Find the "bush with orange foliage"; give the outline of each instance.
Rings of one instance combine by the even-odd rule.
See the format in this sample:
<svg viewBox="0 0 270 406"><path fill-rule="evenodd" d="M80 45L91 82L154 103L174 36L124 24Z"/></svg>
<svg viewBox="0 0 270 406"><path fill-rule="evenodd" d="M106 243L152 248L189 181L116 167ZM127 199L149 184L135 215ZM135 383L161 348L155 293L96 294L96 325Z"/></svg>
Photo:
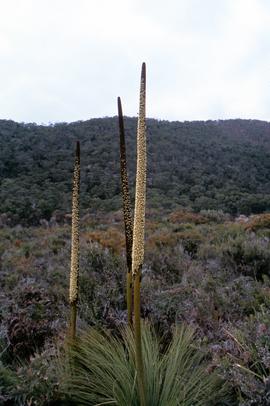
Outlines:
<svg viewBox="0 0 270 406"><path fill-rule="evenodd" d="M184 223L203 224L210 222L207 218L200 214L189 211L183 210L176 210L169 215L169 221L175 224L176 223Z"/></svg>
<svg viewBox="0 0 270 406"><path fill-rule="evenodd" d="M177 234L167 230L161 230L151 235L146 241L146 248L150 250L158 247L159 248L165 246L174 246L177 242Z"/></svg>
<svg viewBox="0 0 270 406"><path fill-rule="evenodd" d="M255 231L261 229L265 229L269 228L270 230L270 213L263 213L265 214L255 215L253 216L249 222L244 225L245 229L249 231Z"/></svg>
<svg viewBox="0 0 270 406"><path fill-rule="evenodd" d="M98 230L90 232L87 232L82 234L82 238L86 238L88 240L98 242L102 247L110 249L113 253L118 254L122 253L124 248L125 248L125 241L124 234L114 227L109 227L108 229L104 230Z"/></svg>

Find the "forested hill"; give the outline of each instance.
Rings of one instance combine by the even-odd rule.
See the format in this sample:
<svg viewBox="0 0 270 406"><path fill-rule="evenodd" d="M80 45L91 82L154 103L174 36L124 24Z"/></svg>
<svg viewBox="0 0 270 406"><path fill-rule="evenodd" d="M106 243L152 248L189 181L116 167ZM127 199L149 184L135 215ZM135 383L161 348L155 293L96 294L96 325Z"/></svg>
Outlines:
<svg viewBox="0 0 270 406"><path fill-rule="evenodd" d="M172 122L149 119L147 123L148 151L148 206L170 209L178 205L192 208L196 210L207 209L221 209L226 212L249 214L270 210L270 123L254 120L240 120L181 122ZM19 222L37 225L41 218L49 219L55 210L61 210L68 214L71 209L71 191L74 149L76 140L80 140L82 169L81 178L81 209L95 209L114 210L120 207L119 151L117 117L110 118L92 119L84 122L64 123L47 126L18 123L6 120L0 120L0 214L5 212L14 223ZM136 118L126 118L125 121L130 182L134 193L134 173L136 157Z"/></svg>

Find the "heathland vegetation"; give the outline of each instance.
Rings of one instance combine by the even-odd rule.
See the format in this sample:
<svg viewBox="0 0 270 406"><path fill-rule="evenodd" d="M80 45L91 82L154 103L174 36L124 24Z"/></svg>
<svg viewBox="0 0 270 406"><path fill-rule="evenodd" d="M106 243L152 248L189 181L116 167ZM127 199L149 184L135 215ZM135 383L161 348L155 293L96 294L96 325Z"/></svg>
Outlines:
<svg viewBox="0 0 270 406"><path fill-rule="evenodd" d="M0 403L4 405L96 405L107 404L139 406L234 406L268 405L270 400L270 201L270 150L269 123L238 120L220 122L172 123L147 120L148 145L146 149L145 126L145 68L143 64L140 94L140 109L137 133L137 165L135 149L135 119L125 119L126 146L119 98L120 160L116 117L71 124L61 124L47 127L2 121L0 125L1 142L0 263ZM75 140L77 141L75 165L73 170ZM73 175L73 198L71 203L72 171ZM146 179L148 184L146 205L145 185ZM121 208L121 188L123 195L123 214ZM79 197L82 217L79 223ZM149 167L146 177L146 154Z"/></svg>
<svg viewBox="0 0 270 406"><path fill-rule="evenodd" d="M232 389L234 401L226 404L233 405L266 405L269 398L270 320L270 215L256 216L247 223L239 223L217 212L206 212L202 214L180 211L162 214L153 210L146 213L146 232L145 263L142 270L142 317L150 321L166 345L170 340L173 325L190 325L195 332L195 346L201 350L208 361L207 371L215 371L229 383ZM52 361L58 353L57 349L65 335L69 316L68 290L69 286L70 251L70 224L57 224L50 227L5 227L0 230L1 278L0 313L1 327L0 398L3 404L60 404L59 397L59 375ZM119 211L85 218L81 223L80 297L78 307L78 330L85 330L88 325L99 329L104 327L113 332L127 323L125 295L126 276L125 241L122 215Z"/></svg>

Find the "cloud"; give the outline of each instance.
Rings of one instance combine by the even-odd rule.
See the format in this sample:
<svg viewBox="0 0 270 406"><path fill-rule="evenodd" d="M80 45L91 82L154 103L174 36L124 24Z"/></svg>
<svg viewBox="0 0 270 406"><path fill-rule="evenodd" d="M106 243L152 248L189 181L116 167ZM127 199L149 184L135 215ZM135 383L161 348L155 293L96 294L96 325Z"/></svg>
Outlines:
<svg viewBox="0 0 270 406"><path fill-rule="evenodd" d="M231 118L236 117L270 119L268 88L270 21L270 3L262 0L228 0L221 2L213 0L169 0L165 3L159 0L116 0L112 2L108 0L46 0L10 0L2 5L0 20L0 106L1 118L9 118L20 121L48 122L53 121L71 121L116 114L116 97L121 95L125 114L135 116L138 110L138 91L140 66L143 61L147 62L148 116L164 119L182 120Z"/></svg>

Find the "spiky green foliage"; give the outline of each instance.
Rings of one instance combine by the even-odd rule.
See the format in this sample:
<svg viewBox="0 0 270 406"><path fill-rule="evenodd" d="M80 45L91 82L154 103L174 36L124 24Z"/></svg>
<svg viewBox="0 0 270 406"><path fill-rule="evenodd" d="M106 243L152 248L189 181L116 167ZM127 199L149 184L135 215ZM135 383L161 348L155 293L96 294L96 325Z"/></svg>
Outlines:
<svg viewBox="0 0 270 406"><path fill-rule="evenodd" d="M122 187L123 209L125 231L126 247L127 273L127 281L126 296L127 304L128 322L131 326L132 322L132 233L133 235L132 225L131 206L130 199L128 181L127 167L126 154L126 149L125 136L123 115L122 110L122 106L120 97L118 97L118 113L119 125L120 147L120 161L121 183Z"/></svg>
<svg viewBox="0 0 270 406"><path fill-rule="evenodd" d="M71 259L70 280L69 299L71 307L70 324L70 334L71 338L74 338L76 333L76 317L77 313L78 291L79 265L79 206L80 184L80 144L81 143L77 142L76 147L76 154L74 168L73 183L72 206L72 223L71 246Z"/></svg>
<svg viewBox="0 0 270 406"><path fill-rule="evenodd" d="M138 387L135 357L135 342L133 333L129 327L122 332L121 338L115 338L107 332L102 332L92 329L80 337L70 349L68 360L68 367L63 378L63 390L78 405L98 405L109 404L121 406L137 406L141 405ZM145 401L147 406L203 406L221 404L217 402L227 397L225 388L215 374L207 374L206 366L202 352L195 348L193 331L187 327L182 327L175 330L171 343L168 348L162 351L159 339L150 327L142 324L142 346L144 355L145 379Z"/></svg>

